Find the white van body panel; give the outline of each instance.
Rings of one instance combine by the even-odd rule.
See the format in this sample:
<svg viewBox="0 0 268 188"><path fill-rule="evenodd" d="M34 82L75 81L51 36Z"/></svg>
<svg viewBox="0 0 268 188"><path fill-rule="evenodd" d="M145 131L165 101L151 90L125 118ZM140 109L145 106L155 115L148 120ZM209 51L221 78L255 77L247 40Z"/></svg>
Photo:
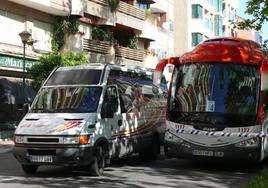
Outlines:
<svg viewBox="0 0 268 188"><path fill-rule="evenodd" d="M85 130L86 121L89 124L94 123L96 120L96 115L95 113L89 114L78 114L56 113L30 113L26 115L17 128L15 134L20 135L20 134L33 135L44 135L42 136L49 135L79 135L88 130Z"/></svg>

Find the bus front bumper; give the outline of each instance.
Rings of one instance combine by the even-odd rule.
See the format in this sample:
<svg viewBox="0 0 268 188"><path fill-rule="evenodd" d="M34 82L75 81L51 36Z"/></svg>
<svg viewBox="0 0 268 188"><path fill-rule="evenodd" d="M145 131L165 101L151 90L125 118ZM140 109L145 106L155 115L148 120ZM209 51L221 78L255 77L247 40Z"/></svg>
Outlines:
<svg viewBox="0 0 268 188"><path fill-rule="evenodd" d="M243 148L237 147L234 145L225 146L219 147L208 147L196 145L188 142L184 141L183 142L178 144L173 142L165 141L165 153L167 157L173 157L189 159L213 159L217 160L224 159L228 159L241 161L258 162L261 160L261 147L247 148Z"/></svg>

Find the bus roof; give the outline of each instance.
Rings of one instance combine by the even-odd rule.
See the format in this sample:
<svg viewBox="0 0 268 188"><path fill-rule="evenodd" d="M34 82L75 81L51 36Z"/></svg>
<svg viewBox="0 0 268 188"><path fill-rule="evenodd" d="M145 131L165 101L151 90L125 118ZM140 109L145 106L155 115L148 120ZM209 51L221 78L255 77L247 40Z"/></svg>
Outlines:
<svg viewBox="0 0 268 188"><path fill-rule="evenodd" d="M224 37L222 38L216 38L207 40L203 42L197 46L191 51L185 54L180 57L180 63L204 62L231 62L248 64L261 65L265 58L265 52L261 50L261 46L257 43L253 41L239 38Z"/></svg>

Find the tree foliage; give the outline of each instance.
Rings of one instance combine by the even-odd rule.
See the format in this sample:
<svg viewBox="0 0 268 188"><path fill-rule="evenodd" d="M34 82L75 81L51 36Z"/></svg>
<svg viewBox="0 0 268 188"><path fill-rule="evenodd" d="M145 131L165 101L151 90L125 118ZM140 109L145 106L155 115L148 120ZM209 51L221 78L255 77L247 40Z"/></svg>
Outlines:
<svg viewBox="0 0 268 188"><path fill-rule="evenodd" d="M247 8L245 12L247 14L253 17L245 20L246 21L240 22L236 25L241 29L249 28L252 29L256 29L254 30L259 31L261 30L264 23L268 21L268 0L248 0L247 3ZM267 47L268 39L264 42L265 47Z"/></svg>
<svg viewBox="0 0 268 188"><path fill-rule="evenodd" d="M61 53L56 52L49 54L45 54L40 57L38 61L39 62L35 64L27 71L30 72L34 81L32 85L35 90L37 90L41 87L43 83L47 78L53 69L60 66L73 66L88 63L86 56L84 52L78 53L69 52L67 53Z"/></svg>
<svg viewBox="0 0 268 188"><path fill-rule="evenodd" d="M60 51L64 44L64 36L67 34L73 34L79 30L79 26L80 24L77 18L73 16L64 17L60 16L56 16L55 19L53 27L52 45L52 49L55 53L56 52Z"/></svg>

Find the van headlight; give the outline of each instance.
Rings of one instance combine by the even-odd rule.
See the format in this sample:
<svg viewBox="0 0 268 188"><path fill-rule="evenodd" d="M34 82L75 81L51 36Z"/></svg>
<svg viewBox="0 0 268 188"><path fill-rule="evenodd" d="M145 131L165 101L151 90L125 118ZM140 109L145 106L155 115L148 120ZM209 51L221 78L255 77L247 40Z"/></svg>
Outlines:
<svg viewBox="0 0 268 188"><path fill-rule="evenodd" d="M80 136L72 136L68 137L68 136L63 138L63 144L77 144L84 145L89 143L89 141L90 135L82 135Z"/></svg>
<svg viewBox="0 0 268 188"><path fill-rule="evenodd" d="M64 137L63 140L63 144L79 144L79 136L73 136L69 137Z"/></svg>
<svg viewBox="0 0 268 188"><path fill-rule="evenodd" d="M254 138L249 139L238 143L234 145L237 147L258 147L260 142L260 139L258 137L254 137Z"/></svg>
<svg viewBox="0 0 268 188"><path fill-rule="evenodd" d="M15 136L15 143L25 143L25 137L23 136Z"/></svg>

